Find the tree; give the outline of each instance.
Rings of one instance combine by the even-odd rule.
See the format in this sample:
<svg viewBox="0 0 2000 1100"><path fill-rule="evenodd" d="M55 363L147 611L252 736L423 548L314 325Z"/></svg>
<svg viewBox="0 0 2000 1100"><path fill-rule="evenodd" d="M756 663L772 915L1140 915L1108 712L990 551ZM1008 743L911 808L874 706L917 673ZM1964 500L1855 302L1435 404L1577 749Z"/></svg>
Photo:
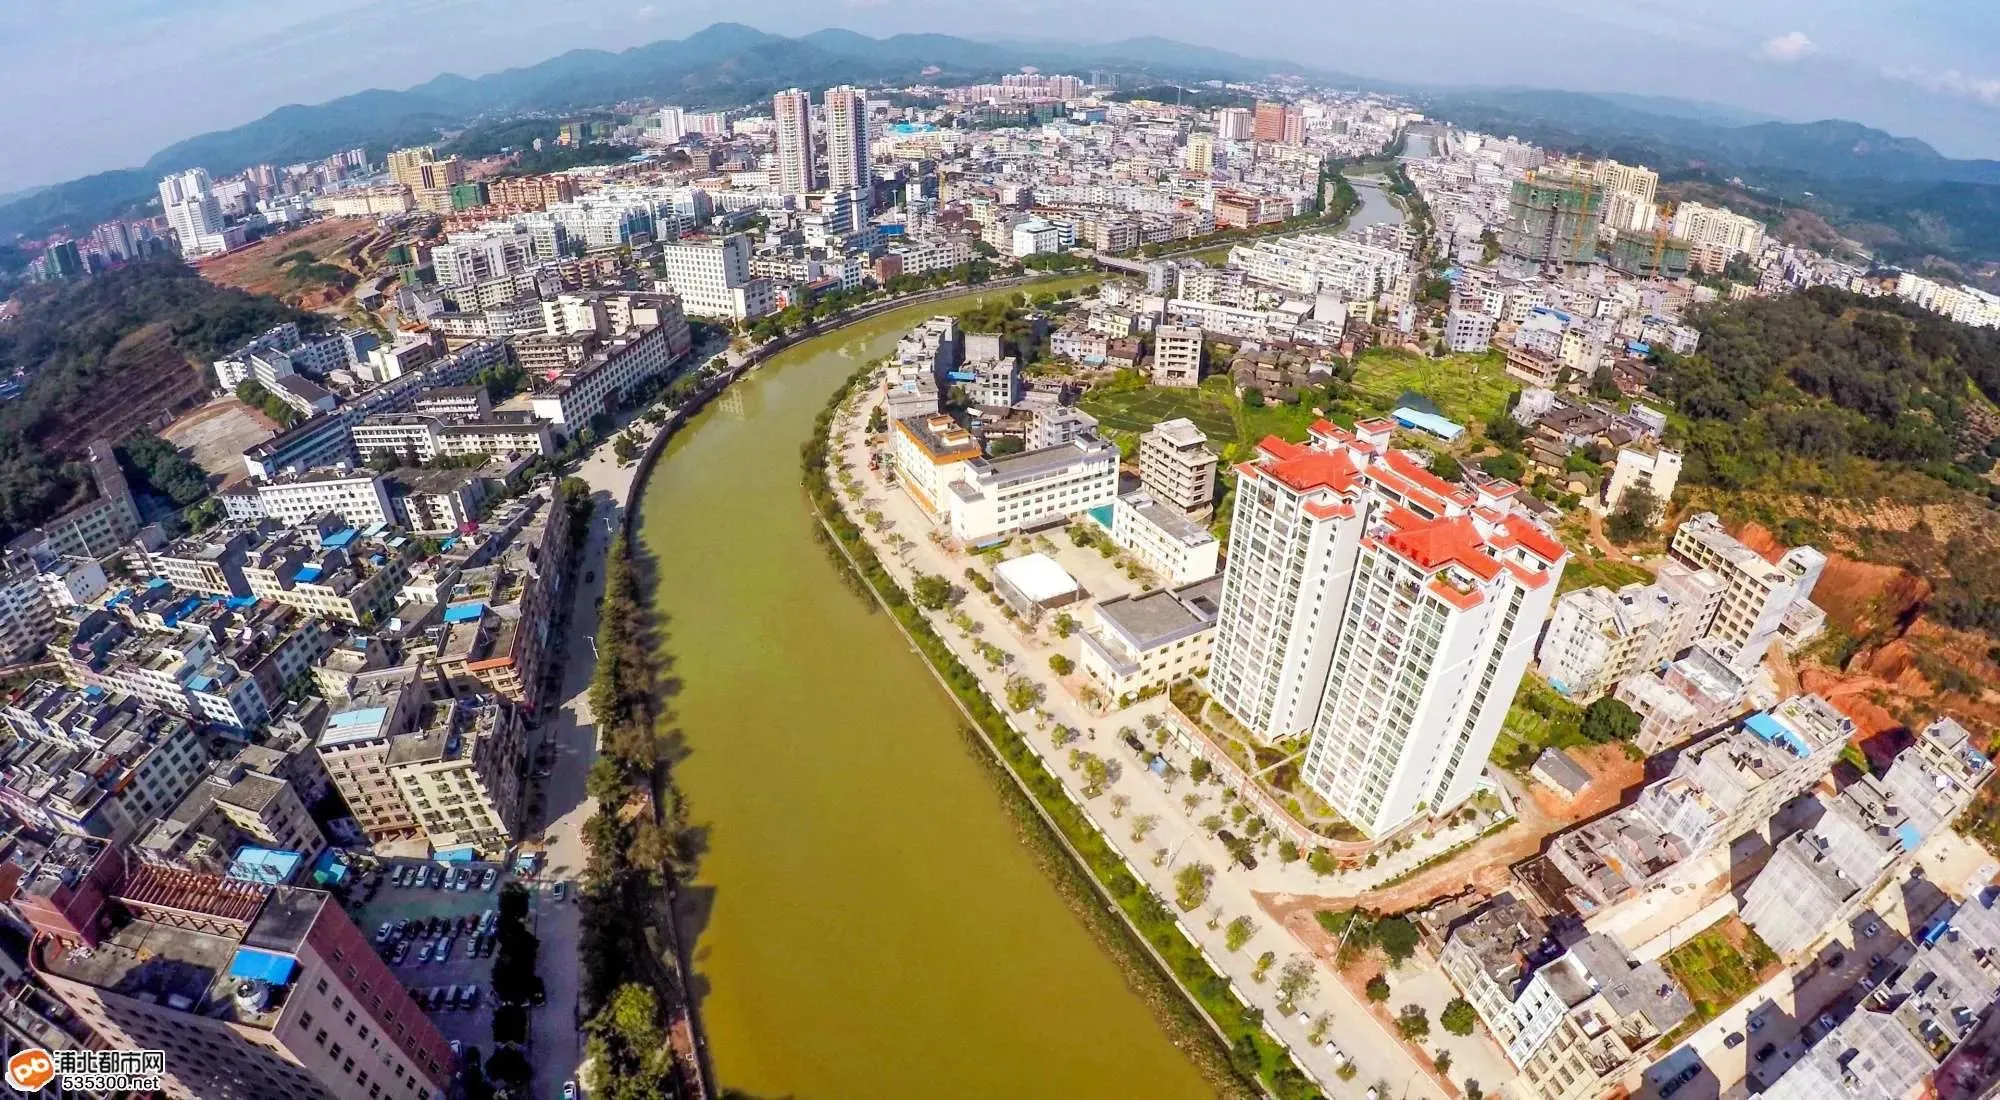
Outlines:
<svg viewBox="0 0 2000 1100"><path fill-rule="evenodd" d="M1651 531L1655 517L1660 507L1656 497L1648 489L1635 487L1625 490L1619 508L1605 520L1605 533L1614 541L1622 544L1631 542L1643 537Z"/></svg>
<svg viewBox="0 0 2000 1100"><path fill-rule="evenodd" d="M1412 1041L1428 1037L1430 1030L1430 1025L1427 1015L1421 1006L1413 1004L1403 1006L1396 1019L1396 1027L1399 1034L1405 1041Z"/></svg>
<svg viewBox="0 0 2000 1100"><path fill-rule="evenodd" d="M520 1045L526 1043L529 1029L528 1011L525 1005L513 1004L501 1004L494 1007L491 1024L491 1034L496 1043Z"/></svg>
<svg viewBox="0 0 2000 1100"><path fill-rule="evenodd" d="M1622 395L1616 381L1615 374L1611 366L1607 364L1597 367L1593 373L1589 388L1592 396L1605 401L1617 401Z"/></svg>
<svg viewBox="0 0 2000 1100"><path fill-rule="evenodd" d="M1066 639L1077 629L1077 621L1067 613L1058 613L1054 620L1054 628L1059 638Z"/></svg>
<svg viewBox="0 0 2000 1100"><path fill-rule="evenodd" d="M867 433L872 434L880 434L886 431L888 426L886 415L882 406L877 405L872 409L867 424Z"/></svg>
<svg viewBox="0 0 2000 1100"><path fill-rule="evenodd" d="M1278 982L1279 1004L1287 1012L1292 1011L1300 999L1311 996L1316 987L1315 969L1311 959L1301 954L1293 954L1280 970Z"/></svg>
<svg viewBox="0 0 2000 1100"><path fill-rule="evenodd" d="M1500 454L1488 457L1479 462L1479 466L1482 471L1494 477L1517 483L1522 480L1526 472L1525 462L1520 456L1512 452L1504 452Z"/></svg>
<svg viewBox="0 0 2000 1100"><path fill-rule="evenodd" d="M953 590L950 580L942 575L928 574L919 574L914 581L912 596L916 603L924 609L934 611L941 610L950 602Z"/></svg>
<svg viewBox="0 0 2000 1100"><path fill-rule="evenodd" d="M1374 1003L1386 1003L1391 994L1391 988L1385 977L1379 974L1370 978L1365 986L1365 994L1368 1000Z"/></svg>
<svg viewBox="0 0 2000 1100"><path fill-rule="evenodd" d="M1266 404L1266 397L1261 389L1253 386L1245 389L1242 395L1242 404L1248 408L1264 408Z"/></svg>
<svg viewBox="0 0 2000 1100"><path fill-rule="evenodd" d="M1384 917L1374 923L1371 935L1376 943L1383 951L1393 969L1414 956L1419 940L1419 935L1413 923L1401 916Z"/></svg>
<svg viewBox="0 0 2000 1100"><path fill-rule="evenodd" d="M1025 442L1021 438L1012 436L1006 436L993 439L989 444L987 449L990 457L998 457L1022 453L1026 448Z"/></svg>
<svg viewBox="0 0 2000 1100"><path fill-rule="evenodd" d="M1112 818L1120 818L1130 805L1130 800L1128 796L1121 794L1114 794L1109 802Z"/></svg>
<svg viewBox="0 0 2000 1100"><path fill-rule="evenodd" d="M1473 1007L1462 997L1455 997L1446 1003L1440 1014L1439 1023L1445 1031L1453 1035L1462 1036L1469 1036L1475 1028L1477 1019Z"/></svg>
<svg viewBox="0 0 2000 1100"><path fill-rule="evenodd" d="M615 457L621 463L631 462L640 456L640 449L638 445L629 435L621 434L614 439L613 448Z"/></svg>
<svg viewBox="0 0 2000 1100"><path fill-rule="evenodd" d="M1278 853L1281 864L1288 864L1298 861L1301 857L1301 852L1297 844L1291 840L1287 839L1279 842Z"/></svg>
<svg viewBox="0 0 2000 1100"><path fill-rule="evenodd" d="M1211 866L1197 862L1185 865L1175 874L1176 894L1176 903L1183 912L1190 912L1200 907L1207 899L1214 872Z"/></svg>
<svg viewBox="0 0 2000 1100"><path fill-rule="evenodd" d="M1058 676L1067 676L1074 670L1075 664L1071 659L1062 654L1054 654L1049 658L1048 665Z"/></svg>
<svg viewBox="0 0 2000 1100"><path fill-rule="evenodd" d="M532 1070L524 1054L518 1049L511 1047L500 1047L487 1060L485 1068L487 1079L510 1090L525 1086L532 1075Z"/></svg>
<svg viewBox="0 0 2000 1100"><path fill-rule="evenodd" d="M1447 481L1457 481L1463 477L1463 468L1457 459L1448 453L1436 452L1431 455L1429 470L1438 477Z"/></svg>
<svg viewBox="0 0 2000 1100"><path fill-rule="evenodd" d="M1526 428L1511 416L1511 411L1483 425L1484 434L1489 441L1502 448L1510 450L1520 447L1526 438ZM1514 391L1517 398L1519 391Z"/></svg>
<svg viewBox="0 0 2000 1100"><path fill-rule="evenodd" d="M1139 815L1131 821L1131 838L1134 843L1142 842L1147 834L1158 825L1159 815L1147 813Z"/></svg>
<svg viewBox="0 0 2000 1100"><path fill-rule="evenodd" d="M1250 940L1257 930L1256 924L1250 916L1239 916L1230 922L1225 931L1225 945L1229 951L1234 952L1241 949Z"/></svg>
<svg viewBox="0 0 2000 1100"><path fill-rule="evenodd" d="M586 776L585 794L596 802L614 805L622 804L632 791L632 787L615 761L609 757L600 755L592 764Z"/></svg>
<svg viewBox="0 0 2000 1100"><path fill-rule="evenodd" d="M1008 680L1005 687L1005 699L1008 709L1015 712L1025 711L1041 702L1045 694L1041 686L1025 676L1015 675Z"/></svg>
<svg viewBox="0 0 2000 1100"><path fill-rule="evenodd" d="M1211 834L1215 834L1226 826L1225 820L1219 814L1209 814L1201 820L1199 824L1203 829Z"/></svg>
<svg viewBox="0 0 2000 1100"><path fill-rule="evenodd" d="M1642 720L1630 706L1622 701L1607 695L1599 698L1584 709L1580 725L1580 734L1593 743L1603 744L1615 741L1630 741L1639 733Z"/></svg>

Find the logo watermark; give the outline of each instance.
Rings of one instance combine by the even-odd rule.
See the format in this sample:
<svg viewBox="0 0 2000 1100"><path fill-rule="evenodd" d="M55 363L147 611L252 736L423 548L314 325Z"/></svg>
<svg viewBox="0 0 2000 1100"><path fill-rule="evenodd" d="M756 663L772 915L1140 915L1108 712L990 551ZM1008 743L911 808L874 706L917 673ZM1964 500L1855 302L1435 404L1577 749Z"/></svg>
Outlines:
<svg viewBox="0 0 2000 1100"><path fill-rule="evenodd" d="M52 1052L41 1048L29 1048L16 1053L7 1060L5 1072L6 1084L18 1093L33 1093L57 1083L66 1089L106 1092L159 1090L164 1072L165 1052L157 1050L107 1050L65 1049Z"/></svg>

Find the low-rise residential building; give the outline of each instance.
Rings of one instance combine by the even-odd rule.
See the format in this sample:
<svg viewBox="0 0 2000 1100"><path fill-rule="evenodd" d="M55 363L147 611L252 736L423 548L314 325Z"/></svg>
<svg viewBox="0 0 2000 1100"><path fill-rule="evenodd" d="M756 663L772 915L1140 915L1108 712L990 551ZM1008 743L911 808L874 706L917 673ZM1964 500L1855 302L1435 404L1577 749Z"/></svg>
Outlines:
<svg viewBox="0 0 2000 1100"><path fill-rule="evenodd" d="M302 473L288 474L251 486L251 492L227 494L225 502L233 519L249 521L268 517L290 527L312 523L328 513L339 515L350 527L369 527L393 523L395 515L388 488L381 475L369 470L322 469ZM254 507L245 502L250 499L257 501Z"/></svg>
<svg viewBox="0 0 2000 1100"><path fill-rule="evenodd" d="M390 772L389 757L396 738L413 728L430 692L421 665L389 668L356 676L352 694L330 714L316 745L331 782L362 829L374 840L414 836L419 826Z"/></svg>
<svg viewBox="0 0 2000 1100"><path fill-rule="evenodd" d="M12 664L26 662L56 635L56 623L54 610L47 599L36 571L26 566L0 572L0 663Z"/></svg>
<svg viewBox="0 0 2000 1100"><path fill-rule="evenodd" d="M408 577L408 539L392 535L388 541L365 538L352 527L342 527L325 534L325 523L317 531L317 544L303 531L294 530L258 546L246 557L243 571L253 595L318 615L357 624L386 612Z"/></svg>
<svg viewBox="0 0 2000 1100"><path fill-rule="evenodd" d="M1207 667L1211 654L1221 589L1220 579L1211 578L1195 584L1105 600L1093 605L1091 622L1081 636L1079 666L1090 679L1101 686L1108 698L1120 706L1194 676Z"/></svg>
<svg viewBox="0 0 2000 1100"><path fill-rule="evenodd" d="M611 339L585 361L536 389L529 397L534 416L571 435L614 405L626 391L654 378L664 377L691 346L690 331L676 304L668 323L638 327Z"/></svg>
<svg viewBox="0 0 2000 1100"><path fill-rule="evenodd" d="M983 453L974 436L949 414L935 413L896 421L894 456L898 483L933 523L943 522L949 515L949 486L958 479L968 463L981 457Z"/></svg>
<svg viewBox="0 0 2000 1100"><path fill-rule="evenodd" d="M1723 578L1727 586L1715 617L1703 632L1730 646L1747 668L1762 661L1792 604L1808 599L1827 559L1812 547L1793 548L1775 564L1729 535L1713 513L1701 513L1681 523L1669 544L1669 553L1692 567L1711 570Z"/></svg>
<svg viewBox="0 0 2000 1100"><path fill-rule="evenodd" d="M1182 511L1167 506L1142 489L1119 497L1114 501L1110 531L1112 541L1132 554L1143 566L1162 577L1169 586L1177 587L1192 584L1217 574L1220 544L1211 532L1187 518Z"/></svg>
<svg viewBox="0 0 2000 1100"><path fill-rule="evenodd" d="M950 534L963 545L973 545L1012 532L1045 525L1098 508L1112 505L1117 496L1119 449L1093 436L1079 436L1060 446L994 458L973 458L966 461L958 477L946 486Z"/></svg>
<svg viewBox="0 0 2000 1100"><path fill-rule="evenodd" d="M1181 326L1160 326L1154 332L1154 352L1150 375L1152 385L1194 388L1200 381L1203 358L1203 333L1201 329Z"/></svg>
<svg viewBox="0 0 2000 1100"><path fill-rule="evenodd" d="M1444 327L1444 337L1447 349L1454 353L1478 353L1488 350L1495 332L1496 318L1483 312L1458 309L1453 309L1447 316Z"/></svg>
<svg viewBox="0 0 2000 1100"><path fill-rule="evenodd" d="M1577 703L1587 704L1608 693L1621 681L1640 672L1657 670L1695 641L1700 627L1711 619L1724 587L1720 578L1708 570L1692 570L1675 562L1667 562L1657 583L1626 585L1615 592L1601 585L1575 590L1557 599L1538 651L1539 669L1555 689Z"/></svg>

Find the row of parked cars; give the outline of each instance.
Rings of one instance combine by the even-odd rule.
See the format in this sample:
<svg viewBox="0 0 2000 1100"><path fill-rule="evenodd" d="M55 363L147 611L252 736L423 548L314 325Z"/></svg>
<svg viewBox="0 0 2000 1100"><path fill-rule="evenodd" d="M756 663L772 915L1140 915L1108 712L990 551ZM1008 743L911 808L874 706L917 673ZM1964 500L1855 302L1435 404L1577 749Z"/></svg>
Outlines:
<svg viewBox="0 0 2000 1100"><path fill-rule="evenodd" d="M410 988L411 996L421 1007L430 1012L469 1010L477 1007L481 999L481 987L475 984Z"/></svg>
<svg viewBox="0 0 2000 1100"><path fill-rule="evenodd" d="M460 936L471 936L473 941L468 949L470 957L481 958L490 956L497 940L497 910L488 909L477 919L468 914L455 919L440 916L384 922L376 930L375 944L392 965L401 965L410 960L413 950L417 964L449 961Z"/></svg>
<svg viewBox="0 0 2000 1100"><path fill-rule="evenodd" d="M447 889L463 892L473 888L491 892L498 883L499 873L496 868L475 868L459 867L449 869L442 865L399 864L391 871L390 880L394 886L436 889Z"/></svg>

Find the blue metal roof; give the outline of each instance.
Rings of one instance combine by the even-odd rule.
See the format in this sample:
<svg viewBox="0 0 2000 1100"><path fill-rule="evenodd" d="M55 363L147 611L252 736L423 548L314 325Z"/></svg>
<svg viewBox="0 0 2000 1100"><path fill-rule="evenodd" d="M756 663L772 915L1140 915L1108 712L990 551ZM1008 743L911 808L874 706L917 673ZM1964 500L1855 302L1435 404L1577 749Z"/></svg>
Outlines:
<svg viewBox="0 0 2000 1100"><path fill-rule="evenodd" d="M228 973L232 977L265 981L275 986L281 986L288 982L297 967L297 960L289 956L243 946L234 954Z"/></svg>
<svg viewBox="0 0 2000 1100"><path fill-rule="evenodd" d="M1464 431L1463 427L1443 417L1404 406L1394 409L1391 415L1402 426L1423 431L1449 441L1457 439Z"/></svg>
<svg viewBox="0 0 2000 1100"><path fill-rule="evenodd" d="M1799 735L1767 712L1758 712L1744 719L1744 726L1757 736L1767 742L1781 743L1801 758L1811 756L1811 750Z"/></svg>
<svg viewBox="0 0 2000 1100"><path fill-rule="evenodd" d="M273 885L288 883L304 858L299 852L247 846L238 851L227 872L228 878Z"/></svg>
<svg viewBox="0 0 2000 1100"><path fill-rule="evenodd" d="M351 543L358 537L359 533L355 528L348 527L327 536L321 540L322 546L330 548L343 548Z"/></svg>
<svg viewBox="0 0 2000 1100"><path fill-rule="evenodd" d="M478 620L484 614L486 606L482 600L473 602L450 605L443 611L442 618L444 622L452 623Z"/></svg>
<svg viewBox="0 0 2000 1100"><path fill-rule="evenodd" d="M321 574L321 568L317 565L308 565L301 568L295 576L296 581L302 583L311 583L317 581Z"/></svg>
<svg viewBox="0 0 2000 1100"><path fill-rule="evenodd" d="M1906 821L1897 826L1895 831L1901 846L1905 852L1913 852L1922 842L1922 835L1913 823Z"/></svg>
<svg viewBox="0 0 2000 1100"><path fill-rule="evenodd" d="M466 845L437 849L433 852L433 858L440 862L473 862L478 854L475 846Z"/></svg>

